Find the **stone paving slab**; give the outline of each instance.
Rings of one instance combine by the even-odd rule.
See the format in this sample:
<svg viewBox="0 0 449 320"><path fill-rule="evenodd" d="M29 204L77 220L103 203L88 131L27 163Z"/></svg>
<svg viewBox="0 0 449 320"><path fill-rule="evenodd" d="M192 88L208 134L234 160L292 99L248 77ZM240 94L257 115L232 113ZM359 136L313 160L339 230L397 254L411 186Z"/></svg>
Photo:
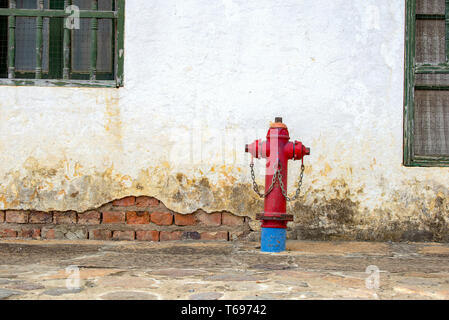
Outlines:
<svg viewBox="0 0 449 320"><path fill-rule="evenodd" d="M0 241L0 299L97 299L102 300L151 299L184 299L199 300L230 299L234 300L253 299L449 299L449 245L432 243L317 242L305 241L287 242L288 251L278 254L260 253L258 242L172 242L168 243L87 241L77 240L73 241ZM72 277L74 268L79 271L79 287L67 287L74 284Z"/></svg>

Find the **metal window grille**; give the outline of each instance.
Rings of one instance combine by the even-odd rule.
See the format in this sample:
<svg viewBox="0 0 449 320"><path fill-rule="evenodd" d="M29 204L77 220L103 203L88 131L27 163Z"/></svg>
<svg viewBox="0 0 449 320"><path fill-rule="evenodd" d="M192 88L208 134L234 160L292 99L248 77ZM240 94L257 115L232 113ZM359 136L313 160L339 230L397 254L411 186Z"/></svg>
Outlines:
<svg viewBox="0 0 449 320"><path fill-rule="evenodd" d="M0 0L0 84L19 85L34 85L93 86L121 86L123 82L123 58L124 10L125 0ZM79 13L79 23L70 24L73 18L77 19Z"/></svg>

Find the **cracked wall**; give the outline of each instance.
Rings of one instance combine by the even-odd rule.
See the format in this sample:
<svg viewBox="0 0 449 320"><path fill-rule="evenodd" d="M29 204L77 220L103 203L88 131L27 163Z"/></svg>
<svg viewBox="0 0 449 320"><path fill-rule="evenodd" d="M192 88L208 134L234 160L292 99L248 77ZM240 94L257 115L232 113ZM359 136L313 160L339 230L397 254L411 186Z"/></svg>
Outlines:
<svg viewBox="0 0 449 320"><path fill-rule="evenodd" d="M282 115L292 137L311 147L312 155L307 157L304 187L301 200L288 206L295 219L290 231L292 237L321 239L414 240L447 240L449 196L447 188L448 170L444 168L406 168L402 166L404 19L404 0L376 0L303 1L283 0L242 1L232 0L146 1L134 0L126 3L125 66L125 87L118 89L22 87L0 87L0 210L85 211L129 195L148 195L163 201L171 211L190 214L200 208L208 212L225 210L240 215L253 217L264 208L252 189L244 145L265 136L270 120ZM299 172L299 163L290 163L289 187L291 191ZM263 162L256 162L259 185L263 183ZM258 221L250 224L257 230Z"/></svg>

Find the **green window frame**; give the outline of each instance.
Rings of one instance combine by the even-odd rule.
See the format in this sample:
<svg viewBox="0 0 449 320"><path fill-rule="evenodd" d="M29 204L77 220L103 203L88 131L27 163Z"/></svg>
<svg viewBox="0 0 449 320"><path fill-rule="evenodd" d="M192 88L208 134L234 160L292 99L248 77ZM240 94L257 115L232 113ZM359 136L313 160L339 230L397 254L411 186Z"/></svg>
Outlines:
<svg viewBox="0 0 449 320"><path fill-rule="evenodd" d="M79 10L79 19L85 18L90 19L89 73L84 74L73 71L71 62L72 54L72 31L66 27L66 22L71 13L65 10L72 5L72 0L49 0L49 9L44 9L44 0L35 0L38 9L17 9L16 0L8 0L8 8L0 8L0 17L7 16L7 50L6 77L0 79L0 85L17 86L44 86L117 88L123 86L124 62L124 34L125 0L112 0L113 11L98 11L98 0L92 0L91 10ZM15 69L16 41L16 17L35 18L36 28L35 41L36 45L35 58L36 63L34 72L20 73ZM98 42L98 29L99 19L112 20L112 42L111 46L112 72L97 72ZM48 59L48 70L44 76L42 71L43 57L43 22L44 18L49 18L49 36L48 49L62 59Z"/></svg>
<svg viewBox="0 0 449 320"><path fill-rule="evenodd" d="M449 166L449 156L431 155L417 155L414 149L415 127L415 94L416 90L440 90L449 91L449 85L427 85L416 84L416 75L424 75L449 74L449 0L445 0L445 14L417 14L417 0L406 0L406 16L405 39L405 79L404 102L404 132L403 155L403 162L404 166L415 167L445 167ZM416 55L416 38L417 20L432 20L445 22L445 48L446 62L437 64L421 63L417 63L415 59Z"/></svg>

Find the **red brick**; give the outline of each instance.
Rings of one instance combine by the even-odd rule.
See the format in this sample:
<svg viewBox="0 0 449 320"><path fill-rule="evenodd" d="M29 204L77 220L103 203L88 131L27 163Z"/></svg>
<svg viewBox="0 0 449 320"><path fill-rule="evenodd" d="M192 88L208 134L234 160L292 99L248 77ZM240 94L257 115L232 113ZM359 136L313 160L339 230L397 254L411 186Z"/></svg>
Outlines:
<svg viewBox="0 0 449 320"><path fill-rule="evenodd" d="M171 213L161 212L153 212L151 215L151 222L152 222L158 225L171 225L173 222L173 216Z"/></svg>
<svg viewBox="0 0 449 320"><path fill-rule="evenodd" d="M4 211L0 211L0 223L3 223L5 220L5 212Z"/></svg>
<svg viewBox="0 0 449 320"><path fill-rule="evenodd" d="M113 206L122 206L120 207L134 206L135 204L135 200L136 200L134 196L130 196L117 200L113 201Z"/></svg>
<svg viewBox="0 0 449 320"><path fill-rule="evenodd" d="M24 211L6 211L6 222L11 223L20 223L18 224L27 223L28 221L28 212Z"/></svg>
<svg viewBox="0 0 449 320"><path fill-rule="evenodd" d="M42 230L42 237L45 239L55 239L55 229L45 229L47 230Z"/></svg>
<svg viewBox="0 0 449 320"><path fill-rule="evenodd" d="M136 231L136 239L140 241L159 241L159 231Z"/></svg>
<svg viewBox="0 0 449 320"><path fill-rule="evenodd" d="M135 232L133 231L114 231L112 237L115 240L134 240L135 238Z"/></svg>
<svg viewBox="0 0 449 320"><path fill-rule="evenodd" d="M149 224L150 222L150 216L148 212L135 212L131 211L126 213L126 223L129 224Z"/></svg>
<svg viewBox="0 0 449 320"><path fill-rule="evenodd" d="M180 240L181 240L183 233L182 231L175 231L171 232L167 231L161 231L160 234L160 241Z"/></svg>
<svg viewBox="0 0 449 320"><path fill-rule="evenodd" d="M39 239L41 235L41 230L37 228L28 228L20 230L19 235L19 237L24 238L28 238Z"/></svg>
<svg viewBox="0 0 449 320"><path fill-rule="evenodd" d="M29 223L37 224L46 223L52 223L53 219L53 217L52 213L40 212L39 212L33 211L35 212L31 212L29 216Z"/></svg>
<svg viewBox="0 0 449 320"><path fill-rule="evenodd" d="M217 226L221 225L221 213L211 213L211 214L204 212L198 212L196 215L197 218L200 223L206 226Z"/></svg>
<svg viewBox="0 0 449 320"><path fill-rule="evenodd" d="M17 237L17 231L10 229L1 229L0 232L0 238L13 238Z"/></svg>
<svg viewBox="0 0 449 320"><path fill-rule="evenodd" d="M100 224L100 213L96 211L87 211L89 212L79 213L78 216L78 224L87 225L93 225Z"/></svg>
<svg viewBox="0 0 449 320"><path fill-rule="evenodd" d="M112 231L108 230L96 229L97 230L93 230L89 231L89 239L96 240L110 240L112 236Z"/></svg>
<svg viewBox="0 0 449 320"><path fill-rule="evenodd" d="M105 224L116 224L125 223L125 212L113 211L102 212L103 218L102 223Z"/></svg>
<svg viewBox="0 0 449 320"><path fill-rule="evenodd" d="M230 213L229 213L226 212L222 213L222 223L223 225L234 226L238 226L244 224L244 217L237 216Z"/></svg>
<svg viewBox="0 0 449 320"><path fill-rule="evenodd" d="M174 216L174 220L176 225L181 226L195 225L196 223L196 219L195 215L191 214L183 215L185 214L175 214Z"/></svg>
<svg viewBox="0 0 449 320"><path fill-rule="evenodd" d="M157 207L159 204L159 200L156 199L152 197L142 196L136 198L136 206L139 207Z"/></svg>
<svg viewBox="0 0 449 320"><path fill-rule="evenodd" d="M76 221L77 217L76 212L55 212L53 215L55 225L56 224L76 224Z"/></svg>
<svg viewBox="0 0 449 320"><path fill-rule="evenodd" d="M201 240L228 240L228 232L226 231L219 231L215 232L203 232L199 235L201 235Z"/></svg>

